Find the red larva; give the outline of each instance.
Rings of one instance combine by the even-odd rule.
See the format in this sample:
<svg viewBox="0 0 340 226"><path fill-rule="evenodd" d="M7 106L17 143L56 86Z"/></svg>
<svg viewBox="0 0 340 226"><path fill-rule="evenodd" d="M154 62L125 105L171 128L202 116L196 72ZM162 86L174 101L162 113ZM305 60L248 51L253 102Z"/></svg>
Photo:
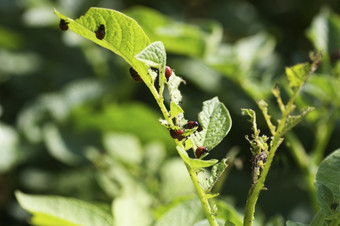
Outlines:
<svg viewBox="0 0 340 226"><path fill-rule="evenodd" d="M197 121L188 121L186 125L184 127L187 129L192 129L196 127L198 127L197 130L198 131L202 131L202 127L200 125Z"/></svg>
<svg viewBox="0 0 340 226"><path fill-rule="evenodd" d="M184 139L186 137L184 136L183 135L183 134L185 130L186 129L182 129L176 130L170 129L170 134L173 139L178 139L180 141Z"/></svg>
<svg viewBox="0 0 340 226"><path fill-rule="evenodd" d="M197 148L195 152L196 157L199 158L203 155L201 154L204 154L208 152L208 149L206 147L200 146L198 147Z"/></svg>
<svg viewBox="0 0 340 226"><path fill-rule="evenodd" d="M59 24L59 28L63 31L67 31L69 27L68 26L68 22L67 22L63 19L61 19Z"/></svg>
<svg viewBox="0 0 340 226"><path fill-rule="evenodd" d="M101 40L104 39L105 35L105 27L102 23L98 28L99 29L95 32L97 39Z"/></svg>
<svg viewBox="0 0 340 226"><path fill-rule="evenodd" d="M172 71L171 67L167 66L165 66L165 76L167 81L169 81L169 79L171 76L173 71Z"/></svg>
<svg viewBox="0 0 340 226"><path fill-rule="evenodd" d="M131 66L129 70L131 76L134 80L139 82L143 80L141 78L137 71L132 68Z"/></svg>

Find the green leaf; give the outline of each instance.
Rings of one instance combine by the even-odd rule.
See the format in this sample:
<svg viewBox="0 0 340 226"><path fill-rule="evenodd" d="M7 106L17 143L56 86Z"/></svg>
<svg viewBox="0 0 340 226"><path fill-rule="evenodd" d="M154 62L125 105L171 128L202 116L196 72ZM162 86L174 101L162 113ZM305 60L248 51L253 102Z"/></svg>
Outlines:
<svg viewBox="0 0 340 226"><path fill-rule="evenodd" d="M271 117L268 112L268 104L263 100L259 100L261 101L257 101L257 103L262 112L263 115L270 130L272 135L274 135L276 131L276 127L272 124L271 119ZM253 114L246 113L251 117L251 122L253 123L253 127L255 122L255 129L256 127L256 122L253 121L257 119L253 118L255 117L255 112L251 113ZM281 108L283 105L279 107Z"/></svg>
<svg viewBox="0 0 340 226"><path fill-rule="evenodd" d="M171 158L164 162L163 162L159 171L160 173L161 184L158 190L161 197L166 197L167 200L171 200L171 199L176 197L194 193L194 188L191 181L186 167L183 163L182 159L178 157L174 158Z"/></svg>
<svg viewBox="0 0 340 226"><path fill-rule="evenodd" d="M327 226L329 225L325 222L325 218L326 216L322 210L319 210L314 217L310 225L311 226Z"/></svg>
<svg viewBox="0 0 340 226"><path fill-rule="evenodd" d="M289 115L286 120L284 129L282 131L282 135L289 131L290 130L294 127L306 117L308 113L315 109L312 107L308 107L302 111L299 115L293 115L295 116Z"/></svg>
<svg viewBox="0 0 340 226"><path fill-rule="evenodd" d="M180 106L173 102L171 102L170 105L170 117L173 118L177 116L178 114L183 113L183 110Z"/></svg>
<svg viewBox="0 0 340 226"><path fill-rule="evenodd" d="M181 78L175 75L175 73L173 73L169 80L168 84L168 88L170 96L171 102L173 102L175 104L179 105L179 104L182 100L182 96L178 88L181 83L185 83L185 81Z"/></svg>
<svg viewBox="0 0 340 226"><path fill-rule="evenodd" d="M328 8L323 8L318 15L314 18L310 27L307 32L307 36L312 42L315 48L320 51L327 52L331 54L335 51L340 48L340 19L338 15L333 12Z"/></svg>
<svg viewBox="0 0 340 226"><path fill-rule="evenodd" d="M301 63L290 67L286 67L286 75L289 82L289 85L291 89L295 92L299 90L305 82L308 77L310 74L310 64L308 63Z"/></svg>
<svg viewBox="0 0 340 226"><path fill-rule="evenodd" d="M216 201L217 211L217 217L223 219L227 222L229 222L230 223L225 225L229 225L242 226L243 224L243 218L242 216L233 206L226 202L222 200L218 200Z"/></svg>
<svg viewBox="0 0 340 226"><path fill-rule="evenodd" d="M148 68L144 63L139 61L134 57L148 46L150 42L149 39L137 22L131 18L117 11L109 9L91 7L86 13L86 14L75 20L74 20L63 15L56 10L54 10L56 14L60 19L64 19L68 24L70 30L94 42L99 45L112 51L123 58L128 63L137 71L145 83L149 84L153 84L152 78L148 73ZM97 39L95 33L100 25L105 25L105 37L101 40Z"/></svg>
<svg viewBox="0 0 340 226"><path fill-rule="evenodd" d="M331 205L332 205L334 201L334 197L332 191L326 186L322 184L317 188L317 199L322 211L327 215L331 215L332 214Z"/></svg>
<svg viewBox="0 0 340 226"><path fill-rule="evenodd" d="M156 41L147 46L146 48L135 56L137 60L138 60L145 63L147 65L151 67L163 69L165 67L166 61L166 55L165 48L162 42L158 41Z"/></svg>
<svg viewBox="0 0 340 226"><path fill-rule="evenodd" d="M88 226L98 225L105 226L112 226L112 216L98 207L83 201L74 199L55 196L51 196L29 195L23 193L17 190L15 193L17 199L22 207L26 210L34 215L34 222L43 222L47 225L53 225L52 223L57 219L61 222L67 222L66 226L67 225Z"/></svg>
<svg viewBox="0 0 340 226"><path fill-rule="evenodd" d="M1 154L0 163L0 172L5 172L11 169L17 162L19 154L18 152L19 150L19 137L15 129L9 126L2 123L0 123L0 156Z"/></svg>
<svg viewBox="0 0 340 226"><path fill-rule="evenodd" d="M136 136L130 135L132 134L114 133L113 132L105 134L103 140L104 146L107 151L114 159L130 164L137 164L141 163L142 159L142 148L140 143Z"/></svg>
<svg viewBox="0 0 340 226"><path fill-rule="evenodd" d="M289 220L286 222L286 226L308 226L308 225L303 223L295 222Z"/></svg>
<svg viewBox="0 0 340 226"><path fill-rule="evenodd" d="M228 159L224 158L217 164L216 164L212 167L211 174L211 175L208 181L208 190L206 191L210 192L213 187L219 179L227 167L228 166L226 162L227 160Z"/></svg>
<svg viewBox="0 0 340 226"><path fill-rule="evenodd" d="M182 23L174 20L152 9L138 6L139 7L134 7L126 11L126 14L136 19L143 28L152 41L161 40L163 41L167 51L173 52L177 54L182 54L190 56L201 57L213 50L220 41L222 37L222 30L221 25L213 21L206 21L200 20L202 27L194 25Z"/></svg>
<svg viewBox="0 0 340 226"><path fill-rule="evenodd" d="M115 198L112 205L112 210L114 218L114 222L113 225L136 226L134 225L143 226L147 226L151 225L152 220L153 220L151 215L148 211L146 207L142 205L137 202L138 198L139 197L133 197L133 193L131 197L131 195L122 197Z"/></svg>
<svg viewBox="0 0 340 226"><path fill-rule="evenodd" d="M184 226L193 225L201 219L204 215L199 200L195 199L191 200L186 200L183 202L177 205L166 213L156 222L155 226Z"/></svg>
<svg viewBox="0 0 340 226"><path fill-rule="evenodd" d="M339 205L340 201L340 172L339 168L340 164L340 149L337 149L322 161L317 172L316 177L316 185L317 190L321 185L325 186L331 191L334 196L334 202L338 203ZM327 205L327 200L328 199L321 199L320 201L326 202L326 203L320 203L320 207L321 206Z"/></svg>
<svg viewBox="0 0 340 226"><path fill-rule="evenodd" d="M206 219L202 220L194 224L193 226L209 226L211 225L208 220L209 219ZM219 226L223 226L225 225L223 220L218 218L216 218L217 225Z"/></svg>
<svg viewBox="0 0 340 226"><path fill-rule="evenodd" d="M232 123L230 115L228 110L223 103L219 101L218 97L214 97L213 99L203 102L203 110L199 113L198 118L203 129L202 131L192 134L190 138L195 146L204 146L210 150L212 149L221 142L223 138L227 135L231 127Z"/></svg>
<svg viewBox="0 0 340 226"><path fill-rule="evenodd" d="M203 160L194 158L196 159L194 159L190 158L185 150L179 146L176 147L179 154L184 161L190 168L194 170L198 169L212 166L218 162L218 160L217 159Z"/></svg>

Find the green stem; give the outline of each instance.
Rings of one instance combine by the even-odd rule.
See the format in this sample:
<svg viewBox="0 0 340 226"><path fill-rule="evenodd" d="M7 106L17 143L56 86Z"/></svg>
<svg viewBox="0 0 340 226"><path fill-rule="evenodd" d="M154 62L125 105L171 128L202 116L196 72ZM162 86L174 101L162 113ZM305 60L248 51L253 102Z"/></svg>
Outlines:
<svg viewBox="0 0 340 226"><path fill-rule="evenodd" d="M273 160L275 155L276 151L284 139L280 137L283 135L282 132L284 130L287 117L294 108L294 102L298 94L298 90L293 93L293 95L287 104L284 112L282 112L282 117L280 121L276 131L273 135L273 139L270 148L266 162L264 167L257 182L253 184L249 191L245 209L244 222L244 226L251 226L254 220L255 208L260 192L265 188L264 185L266 178Z"/></svg>
<svg viewBox="0 0 340 226"><path fill-rule="evenodd" d="M264 183L275 154L276 151L280 144L282 143L283 139L278 136L274 136L273 142L269 152L265 166L261 173L261 174L257 182L250 188L247 201L246 204L244 220L244 226L248 226L252 225L254 219L255 207L260 193L264 188Z"/></svg>
<svg viewBox="0 0 340 226"><path fill-rule="evenodd" d="M211 208L209 204L208 199L205 192L199 183L196 171L191 169L187 164L185 164L193 184L200 201L204 212L211 226L218 226L218 224L215 217L212 212ZM159 94L153 85L148 86L148 87L157 102L158 105L164 117L171 127L172 126L174 125L172 119L171 121L170 115L165 106L163 97ZM183 148L184 149L182 142L175 140L177 146L179 146ZM164 89L160 90L161 91Z"/></svg>
<svg viewBox="0 0 340 226"><path fill-rule="evenodd" d="M211 207L210 206L205 192L200 185L198 180L197 173L195 170L190 169L190 167L186 164L185 164L189 173L191 179L193 183L195 189L199 198L204 212L210 224L210 226L218 226L218 224L215 217L212 213Z"/></svg>

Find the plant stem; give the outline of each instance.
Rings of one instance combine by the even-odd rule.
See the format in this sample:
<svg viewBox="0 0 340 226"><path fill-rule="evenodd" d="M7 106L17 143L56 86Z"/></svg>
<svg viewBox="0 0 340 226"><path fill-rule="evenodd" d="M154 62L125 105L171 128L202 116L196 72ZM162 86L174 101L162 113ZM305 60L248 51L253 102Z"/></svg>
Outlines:
<svg viewBox="0 0 340 226"><path fill-rule="evenodd" d="M218 224L216 220L214 215L213 215L205 192L200 185L198 180L196 171L191 169L190 168L187 164L185 164L189 173L190 177L192 181L203 208L203 210L210 224L210 226L218 226Z"/></svg>
<svg viewBox="0 0 340 226"><path fill-rule="evenodd" d="M275 154L276 151L280 144L282 143L283 139L278 136L277 136L275 137L274 137L272 145L269 152L265 166L260 175L260 177L258 181L250 188L247 201L246 204L244 220L244 226L251 226L254 219L255 207L261 190L264 189L264 183Z"/></svg>
<svg viewBox="0 0 340 226"><path fill-rule="evenodd" d="M284 130L287 117L294 108L294 102L297 96L299 88L297 91L295 91L287 104L284 112L282 112L282 117L276 130L275 134L272 134L273 138L265 165L261 173L257 182L253 184L249 191L245 209L244 226L251 226L254 220L255 208L259 195L262 189L264 189L264 183L266 179L268 173L276 152L283 140L282 135L283 137L282 131Z"/></svg>
<svg viewBox="0 0 340 226"><path fill-rule="evenodd" d="M208 199L205 192L199 183L196 171L191 169L187 164L185 164L193 184L200 201L204 212L211 226L218 226L218 224L215 217L212 213L212 211L208 201ZM158 105L164 117L171 127L172 126L174 125L172 119L171 121L170 115L165 106L164 103L163 95L159 94L153 85L147 85L152 94L157 102ZM184 149L182 142L175 140L177 146L179 146L183 148ZM164 87L163 88L159 90L162 92Z"/></svg>

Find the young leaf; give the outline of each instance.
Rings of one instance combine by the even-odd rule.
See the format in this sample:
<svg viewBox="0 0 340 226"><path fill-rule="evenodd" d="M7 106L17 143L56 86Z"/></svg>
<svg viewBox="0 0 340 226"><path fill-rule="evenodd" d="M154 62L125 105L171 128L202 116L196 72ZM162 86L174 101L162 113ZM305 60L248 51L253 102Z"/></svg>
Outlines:
<svg viewBox="0 0 340 226"><path fill-rule="evenodd" d="M213 187L219 179L227 167L228 166L226 162L227 160L228 159L224 158L217 164L216 164L212 167L211 174L211 175L208 181L208 187L207 192L210 192Z"/></svg>
<svg viewBox="0 0 340 226"><path fill-rule="evenodd" d="M340 203L340 172L339 168L340 164L340 149L338 149L332 153L322 161L317 172L316 177L316 188L318 188L322 185L327 187L333 194L334 196L334 202L339 203ZM322 207L324 204L319 203ZM321 199L322 201L326 201L327 200Z"/></svg>
<svg viewBox="0 0 340 226"><path fill-rule="evenodd" d="M295 92L298 91L305 82L308 77L309 77L311 69L309 63L301 63L296 65L295 65L292 67L286 67L286 75L289 82L289 85L291 89Z"/></svg>
<svg viewBox="0 0 340 226"><path fill-rule="evenodd" d="M179 146L176 147L179 154L184 161L190 168L194 170L202 168L209 167L214 165L219 161L216 159L206 160L196 159L192 159L190 158L185 150Z"/></svg>
<svg viewBox="0 0 340 226"><path fill-rule="evenodd" d="M258 105L261 110L263 115L270 130L272 135L276 134L275 133L276 127L272 124L271 119L271 117L268 112L268 104L263 100L261 100L257 102ZM280 107L281 109L281 106Z"/></svg>
<svg viewBox="0 0 340 226"><path fill-rule="evenodd" d="M170 117L173 118L177 116L179 114L183 112L183 110L180 106L173 102L171 102L170 105Z"/></svg>
<svg viewBox="0 0 340 226"><path fill-rule="evenodd" d="M109 9L91 7L86 13L86 14L75 20L74 20L63 15L56 10L54 10L57 16L61 19L63 19L68 23L69 29L101 46L110 50L120 56L135 69L141 77L145 83L151 84L154 82L148 72L148 67L142 62L141 62L134 57L150 44L149 39L137 22L131 18L117 11ZM101 40L97 38L95 33L100 25L104 25L105 29L105 37Z"/></svg>
<svg viewBox="0 0 340 226"><path fill-rule="evenodd" d="M228 110L223 103L219 101L217 97L213 98L213 99L203 102L203 110L199 113L198 118L203 129L201 132L193 133L190 137L195 146L204 146L209 150L213 149L216 145L220 143L224 137L228 134L232 124L231 118Z"/></svg>
<svg viewBox="0 0 340 226"><path fill-rule="evenodd" d="M182 82L185 83L185 81L181 78L177 76L173 73L170 80L169 79L168 88L170 96L171 102L173 102L178 105L182 100L182 96L178 88L179 86Z"/></svg>
<svg viewBox="0 0 340 226"><path fill-rule="evenodd" d="M135 56L137 60L138 60L145 63L147 65L151 67L163 69L165 67L166 61L166 55L165 48L162 42L158 41L156 41L147 46L146 48Z"/></svg>
<svg viewBox="0 0 340 226"><path fill-rule="evenodd" d="M300 114L295 116L289 115L285 123L285 126L281 133L282 133L282 135L286 133L286 132L290 130L294 127L306 117L308 113L312 111L315 108L311 107L307 107L307 108L303 110Z"/></svg>
<svg viewBox="0 0 340 226"><path fill-rule="evenodd" d="M45 225L52 222L55 222L56 219L61 222L64 221L68 223L68 225L91 226L95 225L108 226L112 226L112 216L108 213L98 207L80 200L55 196L50 196L28 195L23 193L19 191L16 191L15 194L20 204L24 209L33 214L36 221L39 222L45 222Z"/></svg>

